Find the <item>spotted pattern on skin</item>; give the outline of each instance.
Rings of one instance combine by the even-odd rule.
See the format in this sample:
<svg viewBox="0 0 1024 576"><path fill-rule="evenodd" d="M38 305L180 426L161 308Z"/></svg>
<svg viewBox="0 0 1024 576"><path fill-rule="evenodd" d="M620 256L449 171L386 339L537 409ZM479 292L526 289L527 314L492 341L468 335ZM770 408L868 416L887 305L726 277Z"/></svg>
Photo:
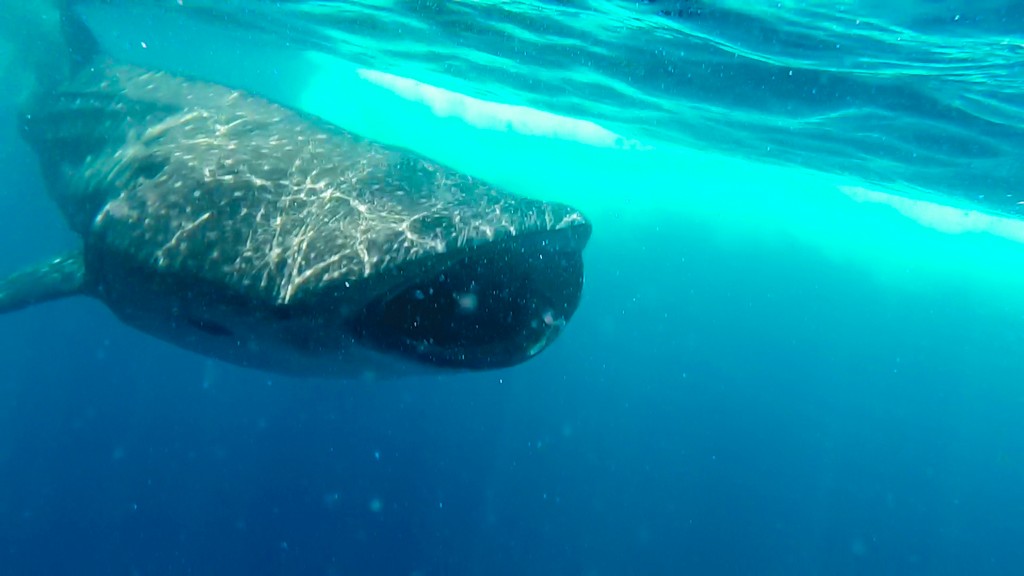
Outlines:
<svg viewBox="0 0 1024 576"><path fill-rule="evenodd" d="M384 146L258 98L231 89L113 63L85 71L62 90L43 100L26 115L22 131L41 153L49 187L72 227L86 238L88 250L108 250L154 271L202 279L272 306L292 303L326 290L354 289L367 283L398 282L395 270L457 251L532 232L557 230L584 223L582 214L568 207L515 196L404 150Z"/></svg>

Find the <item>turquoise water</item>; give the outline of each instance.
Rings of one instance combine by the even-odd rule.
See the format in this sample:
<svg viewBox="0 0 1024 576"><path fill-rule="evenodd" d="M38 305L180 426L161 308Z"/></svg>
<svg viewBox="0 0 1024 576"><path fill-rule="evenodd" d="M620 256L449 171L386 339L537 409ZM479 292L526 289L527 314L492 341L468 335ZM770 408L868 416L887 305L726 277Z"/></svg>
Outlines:
<svg viewBox="0 0 1024 576"><path fill-rule="evenodd" d="M244 30L260 29L298 49L319 50L359 66L408 77L470 95L591 120L640 140L664 141L743 156L937 190L1013 212L1019 198L1020 115L1023 47L1018 26L1021 8L1004 2L753 1L705 2L318 2L252 3L243 12L234 4L187 2L175 12L200 16L211 22L230 21Z"/></svg>
<svg viewBox="0 0 1024 576"><path fill-rule="evenodd" d="M106 31L105 46L122 57L248 88L371 137L406 146L517 190L572 202L599 219L606 213L615 226L629 219L646 220L652 211L685 226L710 220L725 236L768 235L795 237L834 258L857 262L873 274L890 279L912 266L921 273L907 282L931 282L930 273L978 282L1014 300L1021 284L1019 246L1024 229L1016 220L1023 135L1018 119L1024 102L1021 36L1013 33L1017 8L996 3L899 3L897 9L870 2L582 2L318 3L231 4L184 2L167 10L133 2L130 8L86 8L86 15Z"/></svg>
<svg viewBox="0 0 1024 576"><path fill-rule="evenodd" d="M180 1L81 2L81 12L107 51L119 58L247 89L370 137L406 146L521 193L573 203L594 222L583 303L558 343L526 365L495 372L380 383L295 380L226 366L163 344L122 326L99 303L75 298L0 318L0 567L12 574L639 574L1019 574L1024 568L1024 366L1024 224L1019 218L1024 68L1024 4L992 1L440 2L221 2ZM9 186L0 193L4 273L75 244L44 192L34 159L14 131L13 92L4 92L0 159Z"/></svg>

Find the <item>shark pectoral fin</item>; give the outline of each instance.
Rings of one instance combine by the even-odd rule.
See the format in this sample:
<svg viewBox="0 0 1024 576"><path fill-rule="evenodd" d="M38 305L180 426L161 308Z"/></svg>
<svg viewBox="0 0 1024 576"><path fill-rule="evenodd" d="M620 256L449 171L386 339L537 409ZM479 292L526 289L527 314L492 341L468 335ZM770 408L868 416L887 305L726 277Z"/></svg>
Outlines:
<svg viewBox="0 0 1024 576"><path fill-rule="evenodd" d="M0 281L0 314L15 311L36 304L69 296L82 294L85 282L85 267L83 253L75 252L20 271Z"/></svg>

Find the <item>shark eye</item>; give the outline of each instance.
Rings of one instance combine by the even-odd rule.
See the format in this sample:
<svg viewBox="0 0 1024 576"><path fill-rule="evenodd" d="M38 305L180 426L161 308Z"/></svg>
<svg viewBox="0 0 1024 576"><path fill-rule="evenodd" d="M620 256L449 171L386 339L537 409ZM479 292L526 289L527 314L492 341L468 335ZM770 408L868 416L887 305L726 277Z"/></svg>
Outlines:
<svg viewBox="0 0 1024 576"><path fill-rule="evenodd" d="M409 232L417 237L431 237L450 238L455 236L456 232L455 222L449 216L427 214L416 217L409 221L408 228Z"/></svg>

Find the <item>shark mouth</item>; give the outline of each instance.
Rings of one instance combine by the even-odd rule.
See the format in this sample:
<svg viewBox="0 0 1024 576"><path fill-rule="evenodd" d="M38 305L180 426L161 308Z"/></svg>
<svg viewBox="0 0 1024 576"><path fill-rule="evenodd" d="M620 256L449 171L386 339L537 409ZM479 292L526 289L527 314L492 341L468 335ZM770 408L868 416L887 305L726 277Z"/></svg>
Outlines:
<svg viewBox="0 0 1024 576"><path fill-rule="evenodd" d="M581 298L583 283L582 248L589 234L589 225L582 231L562 230L533 235L529 241L519 238L493 245L469 250L459 259L410 281L371 302L355 320L354 331L356 338L379 350L397 353L420 362L441 367L482 370L512 366L535 356L551 344L575 312Z"/></svg>

